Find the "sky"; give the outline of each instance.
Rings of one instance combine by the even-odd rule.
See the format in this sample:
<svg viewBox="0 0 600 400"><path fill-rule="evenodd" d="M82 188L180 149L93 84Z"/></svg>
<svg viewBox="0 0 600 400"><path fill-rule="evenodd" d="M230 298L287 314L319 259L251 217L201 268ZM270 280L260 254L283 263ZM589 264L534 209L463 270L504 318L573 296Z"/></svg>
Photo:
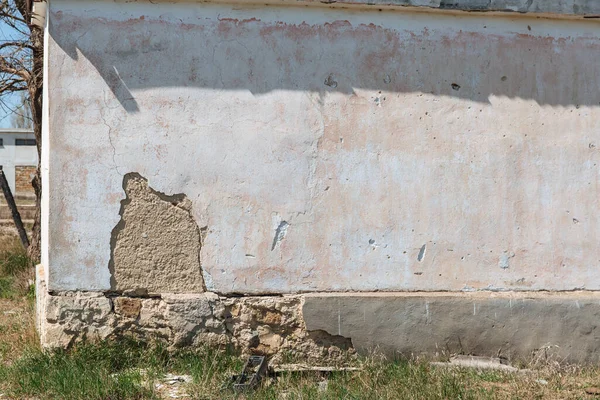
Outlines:
<svg viewBox="0 0 600 400"><path fill-rule="evenodd" d="M10 109L14 109L18 105L20 100L19 95L4 95L2 99L3 101L8 107L0 107L0 128L11 128L11 113ZM19 34L4 23L5 22L0 21L0 42L2 42L13 39Z"/></svg>

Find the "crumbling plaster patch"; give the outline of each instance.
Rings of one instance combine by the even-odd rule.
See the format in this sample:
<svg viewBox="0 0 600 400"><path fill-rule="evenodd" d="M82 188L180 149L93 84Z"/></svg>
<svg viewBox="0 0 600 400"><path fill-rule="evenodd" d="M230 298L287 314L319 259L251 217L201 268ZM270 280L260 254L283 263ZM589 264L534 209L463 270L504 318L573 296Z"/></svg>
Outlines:
<svg viewBox="0 0 600 400"><path fill-rule="evenodd" d="M130 173L125 175L123 182L126 199L121 202L120 214L122 218L113 230L111 240L111 259L109 265L112 275L111 288L119 292L141 295L164 293L199 293L205 291L200 261L200 251L202 243L202 232L191 215L191 202L183 193L169 196L154 190L148 185L148 181L137 173Z"/></svg>

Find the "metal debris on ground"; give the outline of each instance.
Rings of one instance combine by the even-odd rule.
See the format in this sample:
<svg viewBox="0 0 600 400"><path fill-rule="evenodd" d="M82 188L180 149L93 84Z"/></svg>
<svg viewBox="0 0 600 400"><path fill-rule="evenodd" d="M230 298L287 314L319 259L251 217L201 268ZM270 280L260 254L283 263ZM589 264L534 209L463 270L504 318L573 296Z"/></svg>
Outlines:
<svg viewBox="0 0 600 400"><path fill-rule="evenodd" d="M247 361L241 373L242 374L232 376L231 381L231 386L234 391L243 391L255 388L268 373L268 363L266 357L262 356L250 356Z"/></svg>
<svg viewBox="0 0 600 400"><path fill-rule="evenodd" d="M314 366L303 364L280 364L273 367L269 367L266 357L262 356L250 356L247 361L243 369L241 374L232 376L229 382L224 385L222 389L231 388L236 391L243 391L254 388L266 378L270 376L271 380L267 380L267 384L271 383L275 378L279 379L280 374L285 373L296 373L313 372L325 378L332 373L337 372L351 372L360 371L362 368L352 367ZM319 391L326 391L328 383L326 380L319 382Z"/></svg>

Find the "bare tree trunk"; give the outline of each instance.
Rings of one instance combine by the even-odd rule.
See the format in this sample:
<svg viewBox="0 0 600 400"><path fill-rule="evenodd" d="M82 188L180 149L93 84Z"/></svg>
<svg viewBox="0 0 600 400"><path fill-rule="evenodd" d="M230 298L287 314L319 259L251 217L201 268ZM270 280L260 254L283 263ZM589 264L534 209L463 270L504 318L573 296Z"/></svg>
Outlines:
<svg viewBox="0 0 600 400"><path fill-rule="evenodd" d="M5 40L0 41L0 96L28 92L31 111L32 125L36 140L39 159L41 160L42 105L43 79L44 30L31 21L33 0L0 0L0 22L10 28ZM40 243L40 212L42 185L39 164L32 182L36 196L36 211L30 245L27 252L32 262L36 263L40 261L41 250Z"/></svg>
<svg viewBox="0 0 600 400"><path fill-rule="evenodd" d="M31 42L33 46L33 59L32 76L29 88L32 121L34 133L36 140L38 154L38 158L41 162L42 130L42 119L43 71L43 30L33 26L31 29ZM27 253L32 262L37 263L40 261L41 251L41 198L42 186L39 162L35 176L32 182L36 197L36 211L32 231L30 244Z"/></svg>

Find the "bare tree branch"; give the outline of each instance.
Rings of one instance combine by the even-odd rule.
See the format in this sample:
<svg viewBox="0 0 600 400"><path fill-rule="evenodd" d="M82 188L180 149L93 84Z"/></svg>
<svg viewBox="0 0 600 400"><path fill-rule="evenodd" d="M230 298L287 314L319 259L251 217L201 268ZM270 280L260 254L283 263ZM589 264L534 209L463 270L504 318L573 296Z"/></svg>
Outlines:
<svg viewBox="0 0 600 400"><path fill-rule="evenodd" d="M0 108L6 116L13 115L18 117L12 121L31 121L38 147L38 156L41 151L41 124L42 102L43 66L43 30L31 23L31 8L32 0L0 0L0 35L5 37L0 40ZM36 204L37 208L35 217L31 243L28 252L33 261L39 260L40 250L39 244L40 234L39 226L41 183L39 168L33 182L36 193ZM13 95L19 95L21 100L15 105Z"/></svg>
<svg viewBox="0 0 600 400"><path fill-rule="evenodd" d="M34 47L30 44L26 42L8 41L1 44L0 45L0 50L1 50L8 47L16 47L15 51L19 51L20 49L27 48L34 51Z"/></svg>

